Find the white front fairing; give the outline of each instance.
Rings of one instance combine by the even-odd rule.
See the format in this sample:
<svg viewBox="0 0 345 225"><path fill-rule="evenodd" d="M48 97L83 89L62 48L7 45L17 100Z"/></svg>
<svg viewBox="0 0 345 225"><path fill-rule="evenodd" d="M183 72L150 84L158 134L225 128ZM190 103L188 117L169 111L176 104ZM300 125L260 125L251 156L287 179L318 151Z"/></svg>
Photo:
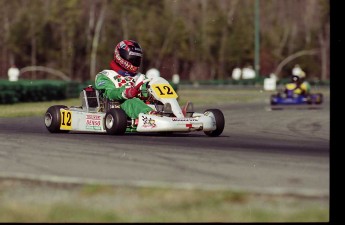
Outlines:
<svg viewBox="0 0 345 225"><path fill-rule="evenodd" d="M193 117L185 117L182 112L181 108L177 100L177 95L171 86L168 81L161 77L155 77L149 82L150 88L148 89L155 99L156 99L164 104L170 103L172 112L176 117L169 117L153 115L149 115L141 113L139 115L138 120L137 132L161 132L167 131L178 132L201 131L212 131L216 129L216 122L213 114L209 114L193 113Z"/></svg>
<svg viewBox="0 0 345 225"><path fill-rule="evenodd" d="M173 131L186 132L193 131L211 131L216 129L215 119L212 115L208 116L201 114L195 117L165 117L140 113L138 119L139 119L137 128L137 132L150 132Z"/></svg>
<svg viewBox="0 0 345 225"><path fill-rule="evenodd" d="M178 118L184 118L180 105L178 103L177 99L177 95L171 86L168 81L161 77L154 77L149 83L149 84L151 88L148 89L153 96L159 101L160 101L164 104L166 103L170 103L173 114ZM157 89L160 88L159 90Z"/></svg>

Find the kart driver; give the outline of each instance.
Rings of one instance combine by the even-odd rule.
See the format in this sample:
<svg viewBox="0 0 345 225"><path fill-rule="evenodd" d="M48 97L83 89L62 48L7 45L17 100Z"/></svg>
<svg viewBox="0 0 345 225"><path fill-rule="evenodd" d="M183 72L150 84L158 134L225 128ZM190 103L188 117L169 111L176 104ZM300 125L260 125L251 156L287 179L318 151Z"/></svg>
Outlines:
<svg viewBox="0 0 345 225"><path fill-rule="evenodd" d="M306 81L305 80L305 73L304 71L300 71L299 73L292 75L291 79L291 83L287 83L285 86L285 93L286 93L290 90L292 90L294 94L301 95L308 95L310 92L310 84Z"/></svg>
<svg viewBox="0 0 345 225"><path fill-rule="evenodd" d="M95 78L95 88L103 93L105 97L111 100L116 100L121 102L120 108L123 109L128 116L133 119L137 119L140 113L157 114L152 108L148 106L140 99L136 97L140 91L134 87L135 82L142 76L146 77L145 75L138 72L140 66L142 61L143 53L142 49L136 41L130 40L123 40L117 44L114 50L113 60L111 60L110 65L111 70L104 70L98 73Z"/></svg>

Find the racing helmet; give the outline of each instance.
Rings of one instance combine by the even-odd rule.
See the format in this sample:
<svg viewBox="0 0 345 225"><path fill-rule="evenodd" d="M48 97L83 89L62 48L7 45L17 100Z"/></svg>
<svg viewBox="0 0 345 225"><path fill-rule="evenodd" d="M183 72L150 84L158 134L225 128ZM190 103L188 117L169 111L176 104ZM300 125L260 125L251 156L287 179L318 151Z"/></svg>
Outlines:
<svg viewBox="0 0 345 225"><path fill-rule="evenodd" d="M127 76L134 76L138 71L141 64L143 53L141 46L135 41L131 40L123 40L116 45L113 58L115 63L118 67L116 67L115 71L122 75Z"/></svg>

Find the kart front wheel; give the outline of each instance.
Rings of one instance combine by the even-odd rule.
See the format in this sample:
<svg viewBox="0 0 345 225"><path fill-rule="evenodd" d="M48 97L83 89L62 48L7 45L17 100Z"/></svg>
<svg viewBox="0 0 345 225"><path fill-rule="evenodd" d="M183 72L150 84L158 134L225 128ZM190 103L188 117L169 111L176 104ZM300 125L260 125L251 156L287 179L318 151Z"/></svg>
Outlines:
<svg viewBox="0 0 345 225"><path fill-rule="evenodd" d="M272 105L276 105L277 104L277 100L276 100L278 95L274 94L272 94L270 98L270 104Z"/></svg>
<svg viewBox="0 0 345 225"><path fill-rule="evenodd" d="M105 118L105 128L107 133L113 135L122 135L126 132L127 124L127 116L125 112L122 109L118 108L112 108L106 113Z"/></svg>
<svg viewBox="0 0 345 225"><path fill-rule="evenodd" d="M216 137L220 135L223 132L225 124L225 119L223 114L221 110L217 109L209 109L204 112L205 116L207 113L208 115L213 117L216 123L216 129L212 131L204 131L204 133L208 136L212 137Z"/></svg>
<svg viewBox="0 0 345 225"><path fill-rule="evenodd" d="M67 108L67 106L61 105L56 105L49 107L45 114L45 118L44 119L45 125L49 132L54 133L67 133L70 131L68 130L60 130L61 118L60 109L63 108Z"/></svg>

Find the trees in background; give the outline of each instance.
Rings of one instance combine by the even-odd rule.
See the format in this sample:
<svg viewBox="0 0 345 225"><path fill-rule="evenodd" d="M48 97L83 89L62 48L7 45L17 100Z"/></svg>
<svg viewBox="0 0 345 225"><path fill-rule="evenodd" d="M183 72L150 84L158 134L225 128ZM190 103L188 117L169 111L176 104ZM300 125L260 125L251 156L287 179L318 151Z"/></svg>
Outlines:
<svg viewBox="0 0 345 225"><path fill-rule="evenodd" d="M107 0L0 0L0 77L6 79L9 66L14 63L20 68L28 66L43 66L58 70L66 74L73 80L81 81L92 80L98 71L107 68L113 54L113 48L121 39L136 39L144 49L143 73L151 67L159 68L163 77L170 78L174 73L178 73L185 80L228 79L234 66L254 65L254 0ZM329 59L330 27L329 0L260 0L260 75L266 76L280 68L278 77L288 76L294 64L299 63L307 73L307 77L325 80L329 79ZM39 78L42 74L31 72L29 78ZM300 52L313 52L313 54L298 55Z"/></svg>

